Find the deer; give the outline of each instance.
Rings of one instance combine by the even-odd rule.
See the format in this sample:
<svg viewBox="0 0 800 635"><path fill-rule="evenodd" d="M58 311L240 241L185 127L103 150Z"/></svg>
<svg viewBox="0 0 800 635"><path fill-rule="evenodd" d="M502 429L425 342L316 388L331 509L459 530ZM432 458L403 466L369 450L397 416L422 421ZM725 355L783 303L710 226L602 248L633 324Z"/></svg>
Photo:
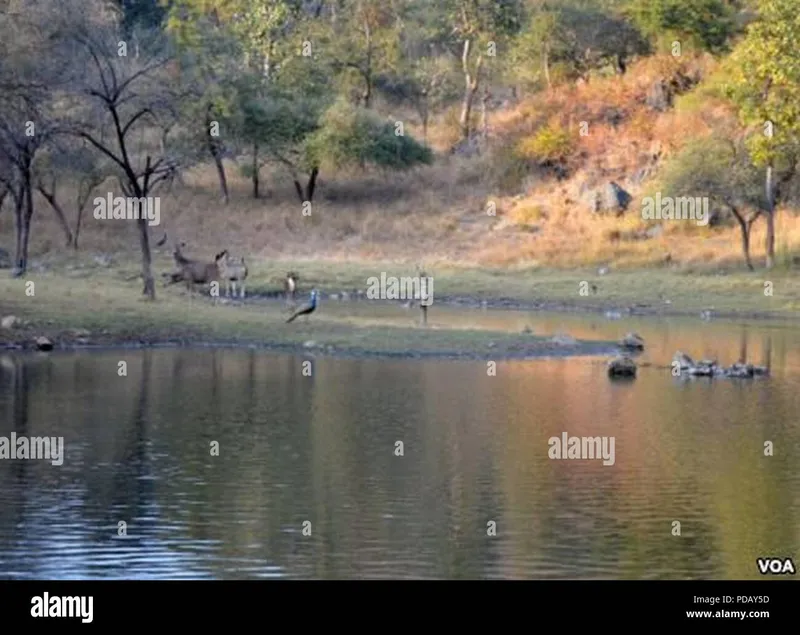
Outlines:
<svg viewBox="0 0 800 635"><path fill-rule="evenodd" d="M294 308L295 304L295 294L296 294L299 277L297 273L291 271L287 273L284 282L284 294L287 307Z"/></svg>
<svg viewBox="0 0 800 635"><path fill-rule="evenodd" d="M219 282L221 277L220 272L220 262L228 255L226 251L221 252L216 255L213 262L209 263L190 259L185 257L181 251L181 247L185 247L185 243L180 242L174 245L173 257L178 268L178 271L168 275L170 279L169 284L184 281L188 290L192 290L192 287L197 284L208 284L214 282Z"/></svg>
<svg viewBox="0 0 800 635"><path fill-rule="evenodd" d="M226 249L221 253L225 255L217 261L219 266L221 279L226 283L227 289L227 296L231 297L231 290L233 290L233 296L236 297L236 289L239 285L241 299L245 297L245 281L248 274L248 270L243 257L235 258L229 255Z"/></svg>

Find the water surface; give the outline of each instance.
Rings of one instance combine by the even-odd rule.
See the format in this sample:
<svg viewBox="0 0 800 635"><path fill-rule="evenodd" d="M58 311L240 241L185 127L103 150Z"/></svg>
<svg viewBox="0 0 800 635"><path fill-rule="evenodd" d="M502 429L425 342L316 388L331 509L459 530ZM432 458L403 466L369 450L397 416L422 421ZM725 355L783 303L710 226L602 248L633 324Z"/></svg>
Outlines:
<svg viewBox="0 0 800 635"><path fill-rule="evenodd" d="M422 578L713 578L758 578L757 556L799 556L800 528L800 330L783 325L668 320L612 321L586 316L554 316L496 311L440 311L436 319L465 327L484 326L603 339L635 329L648 342L644 362L667 365L676 349L729 364L740 358L771 365L770 380L680 380L658 366L642 367L635 382L610 383L601 359L586 358L499 362L493 375L485 362L313 358L242 350L153 350L0 356L0 435L64 436L66 455L60 467L45 461L0 460L0 577L65 579ZM561 434L615 437L615 463L548 459L548 439ZM766 441L774 445L774 457L763 454ZM119 361L127 362L127 376L118 375Z"/></svg>

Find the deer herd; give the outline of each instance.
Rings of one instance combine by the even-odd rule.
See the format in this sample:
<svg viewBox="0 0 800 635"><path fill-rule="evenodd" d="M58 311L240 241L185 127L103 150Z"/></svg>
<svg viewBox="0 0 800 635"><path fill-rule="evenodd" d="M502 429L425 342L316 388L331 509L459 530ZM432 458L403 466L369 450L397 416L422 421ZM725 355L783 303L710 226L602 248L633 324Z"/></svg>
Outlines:
<svg viewBox="0 0 800 635"><path fill-rule="evenodd" d="M178 270L166 275L169 279L167 284L182 282L186 284L187 289L191 290L196 285L202 285L214 283L225 283L227 295L236 297L237 287L241 298L245 297L245 282L248 272L244 258L233 258L226 249L217 254L211 263L187 258L181 250L186 247L185 242L174 243L173 257Z"/></svg>
<svg viewBox="0 0 800 635"><path fill-rule="evenodd" d="M174 272L163 274L167 278L166 285L184 282L188 291L192 291L197 285L224 284L226 288L226 296L235 298L238 290L239 297L243 299L246 293L246 281L248 274L248 269L244 258L231 256L227 249L216 254L211 262L187 258L182 251L186 248L186 243L177 240L172 243L173 249L172 253L176 268ZM294 306L299 276L294 272L289 272L284 281L284 294L287 302L290 306ZM167 242L167 233L156 245L160 246Z"/></svg>

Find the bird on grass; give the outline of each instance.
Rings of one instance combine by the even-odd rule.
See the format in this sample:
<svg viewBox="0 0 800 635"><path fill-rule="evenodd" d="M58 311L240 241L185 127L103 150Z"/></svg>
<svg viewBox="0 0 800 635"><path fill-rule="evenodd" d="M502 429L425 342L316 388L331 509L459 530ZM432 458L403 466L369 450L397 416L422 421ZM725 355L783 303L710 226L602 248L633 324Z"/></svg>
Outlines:
<svg viewBox="0 0 800 635"><path fill-rule="evenodd" d="M297 285L299 278L295 272L288 272L284 281L284 293L287 306L292 307L293 309L295 302L295 296L297 289Z"/></svg>
<svg viewBox="0 0 800 635"><path fill-rule="evenodd" d="M315 311L317 304L317 296L318 294L316 289L311 291L311 296L310 301L302 306L289 317L286 321L287 324L293 321L298 317L305 315L307 320L309 315Z"/></svg>

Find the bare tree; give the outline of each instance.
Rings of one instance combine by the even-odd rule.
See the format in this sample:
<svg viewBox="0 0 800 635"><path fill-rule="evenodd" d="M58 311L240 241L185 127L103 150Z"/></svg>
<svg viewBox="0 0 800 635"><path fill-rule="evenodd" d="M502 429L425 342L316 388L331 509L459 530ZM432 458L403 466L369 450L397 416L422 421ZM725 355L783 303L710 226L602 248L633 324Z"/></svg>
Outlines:
<svg viewBox="0 0 800 635"><path fill-rule="evenodd" d="M0 187L4 198L9 194L14 203L15 229L16 237L14 275L19 276L26 272L32 219L34 214L35 162L38 153L49 144L62 129L56 115L56 104L62 96L66 68L69 63L63 56L53 55L57 48L47 2L33 1L30 6L21 7L12 2L0 16L0 145Z"/></svg>
<svg viewBox="0 0 800 635"><path fill-rule="evenodd" d="M75 46L74 54L81 62L82 74L76 78L75 91L82 104L73 123L73 132L106 157L115 168L121 189L126 196L142 199L152 194L157 186L173 178L178 167L177 156L169 151L172 131L179 119L177 105L180 99L177 79L171 67L174 58L167 41L156 31L138 36L138 56L128 55L127 44L118 28L90 28L84 24L72 26L70 37ZM148 219L142 214L137 222L142 260L143 294L151 300L155 297Z"/></svg>
<svg viewBox="0 0 800 635"><path fill-rule="evenodd" d="M35 85L17 86L13 94L7 94L0 98L0 156L5 167L0 172L0 182L14 202L16 238L14 274L18 276L24 274L27 268L31 223L35 208L33 196L35 179L34 162L38 152L53 138L56 128L44 105L47 98Z"/></svg>
<svg viewBox="0 0 800 635"><path fill-rule="evenodd" d="M85 208L93 191L107 179L111 172L107 159L92 150L84 140L73 137L61 136L53 141L52 147L40 154L35 165L35 187L50 205L65 236L66 246L78 250L78 240ZM75 201L76 215L74 230L70 225L64 206L63 198L59 196L59 185L65 179L77 184L77 195Z"/></svg>

